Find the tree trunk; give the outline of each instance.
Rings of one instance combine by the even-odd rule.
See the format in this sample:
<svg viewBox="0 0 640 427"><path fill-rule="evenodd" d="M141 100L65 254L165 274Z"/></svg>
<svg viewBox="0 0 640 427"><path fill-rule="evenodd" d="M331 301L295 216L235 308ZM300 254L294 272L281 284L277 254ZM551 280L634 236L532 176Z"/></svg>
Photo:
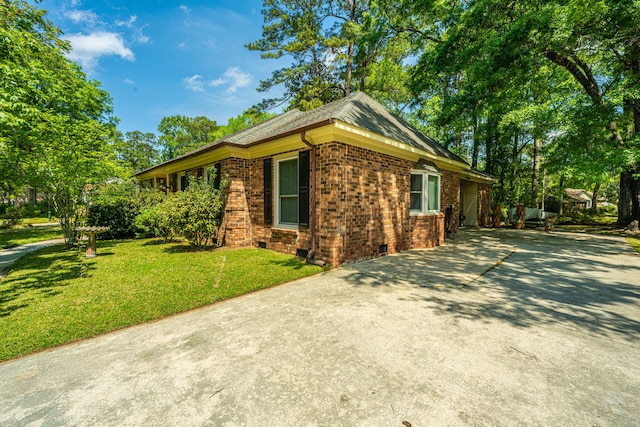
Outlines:
<svg viewBox="0 0 640 427"><path fill-rule="evenodd" d="M516 191L516 175L517 167L519 139L519 135L515 134L513 139L513 143L511 157L511 162L509 170L510 176L510 193L513 198L513 204L522 204L521 200L515 198Z"/></svg>
<svg viewBox="0 0 640 427"><path fill-rule="evenodd" d="M591 202L591 213L596 214L597 212L597 201L599 194L599 189L601 185L601 183L600 182L596 182L594 186Z"/></svg>
<svg viewBox="0 0 640 427"><path fill-rule="evenodd" d="M618 210L618 218L617 223L618 227L623 228L627 226L632 220L632 203L631 188L633 179L632 172L627 169L620 174Z"/></svg>
<svg viewBox="0 0 640 427"><path fill-rule="evenodd" d="M493 156L494 147L493 142L493 123L490 115L487 119L486 129L485 150L485 156L486 160L485 171L491 175L495 173L494 169Z"/></svg>
<svg viewBox="0 0 640 427"><path fill-rule="evenodd" d="M351 83L353 71L353 64L355 45L355 41L351 40L349 43L348 48L346 68L345 87L345 96L349 96L351 91ZM355 0L349 0L350 14L350 21L355 21ZM350 38L352 37L350 34Z"/></svg>
<svg viewBox="0 0 640 427"><path fill-rule="evenodd" d="M617 223L618 227L625 228L634 221L640 221L640 178L634 178L640 171L640 164L636 163L635 165L629 167L620 174L620 192L618 206L618 219ZM631 105L634 122L633 132L636 134L640 133L640 99L632 101L628 103Z"/></svg>
<svg viewBox="0 0 640 427"><path fill-rule="evenodd" d="M560 179L559 188L560 193L559 198L558 214L559 216L563 215L563 211L564 207L563 208L564 201L564 197L565 187L564 189L565 181L565 177L562 175Z"/></svg>
<svg viewBox="0 0 640 427"><path fill-rule="evenodd" d="M545 210L545 205L546 187L547 183L546 168L543 172L543 182L542 189L541 204L541 208L544 212Z"/></svg>
<svg viewBox="0 0 640 427"><path fill-rule="evenodd" d="M531 207L538 208L539 204L538 194L539 190L540 160L541 162L540 155L542 141L537 137L534 141L533 171L532 180Z"/></svg>
<svg viewBox="0 0 640 427"><path fill-rule="evenodd" d="M473 147L471 163L472 168L476 169L477 168L480 138L478 127L478 119L476 114L474 114L473 137Z"/></svg>

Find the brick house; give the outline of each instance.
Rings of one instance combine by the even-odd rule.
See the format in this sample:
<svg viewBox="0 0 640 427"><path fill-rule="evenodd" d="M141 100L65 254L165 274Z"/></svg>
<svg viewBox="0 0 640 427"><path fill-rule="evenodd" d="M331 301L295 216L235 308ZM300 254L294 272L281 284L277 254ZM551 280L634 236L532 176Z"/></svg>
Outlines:
<svg viewBox="0 0 640 427"><path fill-rule="evenodd" d="M208 166L215 166L228 181L228 195L218 243L231 247L263 247L320 260L335 266L349 262L416 248L428 248L443 244L445 237L445 208L453 206L453 218L464 216L465 225L489 226L492 178L472 169L466 162L387 110L364 93L358 93L308 112L292 110L258 125L235 133L181 156L138 173L136 177L140 182L170 192L184 190L189 174L203 176Z"/></svg>

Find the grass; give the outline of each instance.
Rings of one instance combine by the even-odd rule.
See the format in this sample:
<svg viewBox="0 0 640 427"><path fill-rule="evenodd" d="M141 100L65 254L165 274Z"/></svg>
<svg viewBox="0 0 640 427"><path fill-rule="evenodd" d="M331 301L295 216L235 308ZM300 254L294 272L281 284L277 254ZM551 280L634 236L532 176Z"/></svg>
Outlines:
<svg viewBox="0 0 640 427"><path fill-rule="evenodd" d="M555 226L554 228L559 231L568 231L581 233L600 234L607 235L624 236L629 244L638 252L640 253L640 237L626 235L624 231L615 227L615 223L605 223L600 225L588 225L568 224Z"/></svg>
<svg viewBox="0 0 640 427"><path fill-rule="evenodd" d="M22 219L21 224L41 224L48 223L57 222L57 218L53 217L50 219L46 217L34 217L32 218L26 218Z"/></svg>
<svg viewBox="0 0 640 427"><path fill-rule="evenodd" d="M638 252L640 253L640 237L627 237L627 240L632 247Z"/></svg>
<svg viewBox="0 0 640 427"><path fill-rule="evenodd" d="M19 226L8 229L0 229L0 248L7 248L15 246L39 241L55 239L64 237L60 225L54 225L52 226Z"/></svg>
<svg viewBox="0 0 640 427"><path fill-rule="evenodd" d="M241 249L193 250L184 243L159 244L151 240L98 241L98 257L86 260L80 251L66 251L63 245L57 245L29 254L18 260L7 277L0 282L0 360L4 360L132 325L150 321L316 273L322 270L290 256L262 249Z"/></svg>

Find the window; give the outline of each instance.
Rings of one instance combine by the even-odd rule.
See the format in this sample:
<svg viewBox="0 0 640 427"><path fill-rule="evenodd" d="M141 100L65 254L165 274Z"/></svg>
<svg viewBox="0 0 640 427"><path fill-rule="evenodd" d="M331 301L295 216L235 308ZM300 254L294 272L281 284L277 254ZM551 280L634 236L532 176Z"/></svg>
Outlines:
<svg viewBox="0 0 640 427"><path fill-rule="evenodd" d="M185 173L183 173L179 175L179 181L180 185L179 189L180 191L184 191L188 186L189 182L188 179L188 175Z"/></svg>
<svg viewBox="0 0 640 427"><path fill-rule="evenodd" d="M410 186L410 209L411 213L417 213L436 212L440 211L440 176L422 172L412 172Z"/></svg>
<svg viewBox="0 0 640 427"><path fill-rule="evenodd" d="M298 226L298 157L293 158L283 159L277 162L276 176L276 217L277 225L288 227Z"/></svg>

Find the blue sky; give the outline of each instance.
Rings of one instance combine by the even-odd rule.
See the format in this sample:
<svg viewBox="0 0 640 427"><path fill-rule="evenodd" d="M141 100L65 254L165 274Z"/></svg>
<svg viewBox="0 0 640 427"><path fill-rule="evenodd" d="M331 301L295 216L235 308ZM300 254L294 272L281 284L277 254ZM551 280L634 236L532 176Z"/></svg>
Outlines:
<svg viewBox="0 0 640 427"><path fill-rule="evenodd" d="M71 0L44 0L37 6L48 11L48 18L64 32L63 38L68 39L73 47L70 58L79 63L90 78L99 80L112 97L116 116L120 118L119 130L126 132L136 130L157 133L157 125L163 117L177 114L193 117L202 115L223 124L266 97L278 96L279 92L265 94L255 91L261 79L268 78L275 69L281 67L287 61L262 59L259 52L248 51L243 45L260 38L262 30L262 0L177 1L151 0L146 1L102 0L93 1Z"/></svg>

